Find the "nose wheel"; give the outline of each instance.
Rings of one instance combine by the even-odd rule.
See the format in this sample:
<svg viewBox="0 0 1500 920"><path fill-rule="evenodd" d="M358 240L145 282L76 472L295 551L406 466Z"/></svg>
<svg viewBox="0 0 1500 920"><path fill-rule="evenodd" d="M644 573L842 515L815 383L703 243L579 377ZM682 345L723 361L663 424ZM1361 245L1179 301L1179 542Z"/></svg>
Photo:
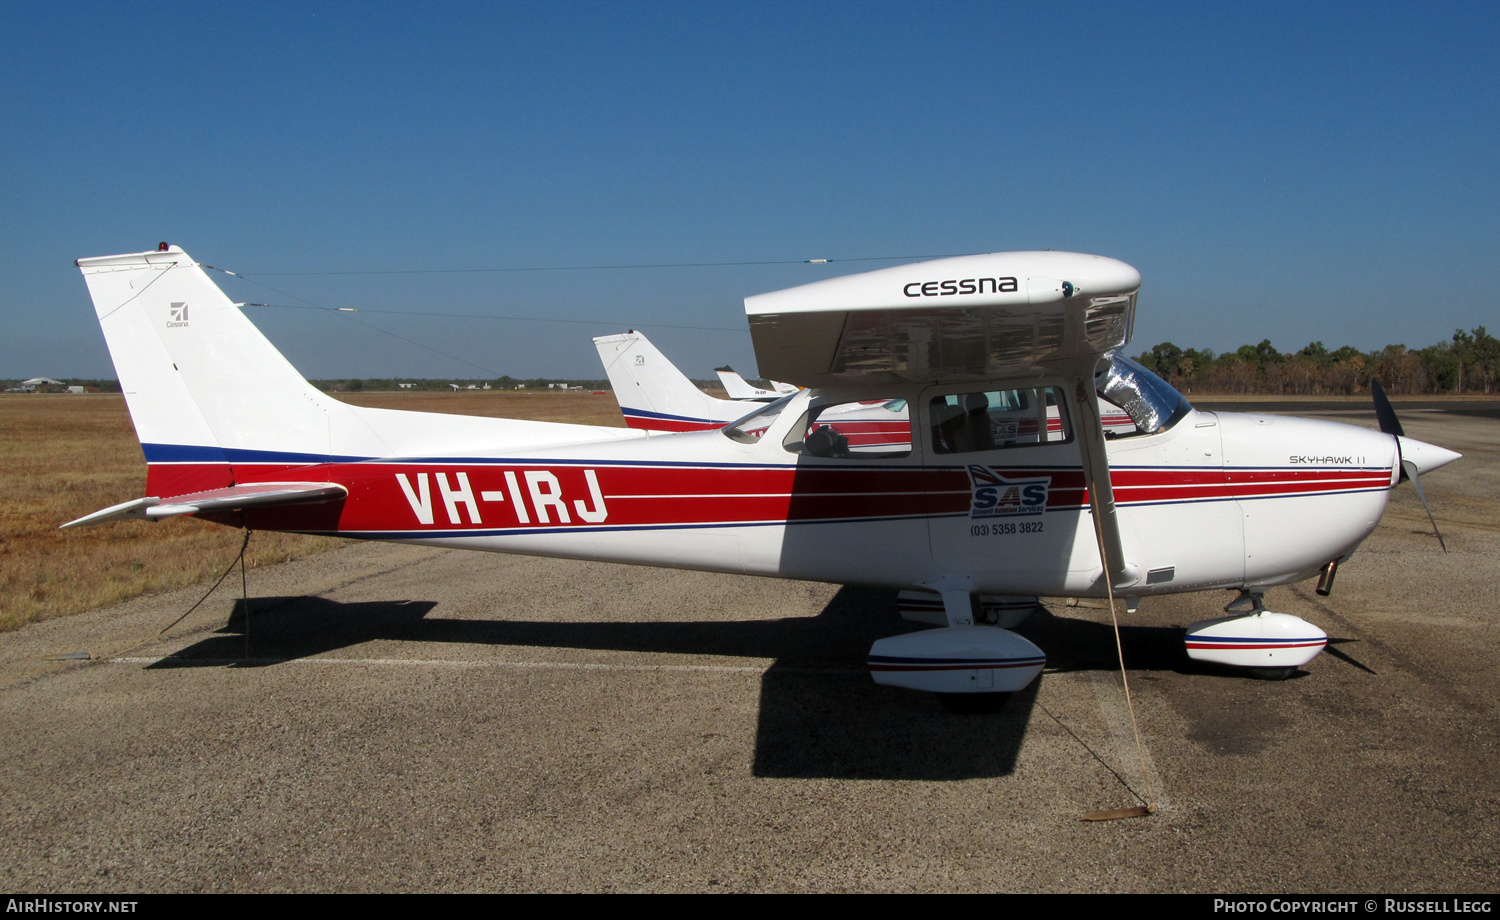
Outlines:
<svg viewBox="0 0 1500 920"><path fill-rule="evenodd" d="M1299 669L1292 667L1254 667L1245 669L1246 674L1255 679L1269 681L1279 681L1289 679Z"/></svg>
<svg viewBox="0 0 1500 920"><path fill-rule="evenodd" d="M1013 694L1006 692L1004 693L934 693L940 706L948 713L959 715L975 715L992 714L1002 710Z"/></svg>

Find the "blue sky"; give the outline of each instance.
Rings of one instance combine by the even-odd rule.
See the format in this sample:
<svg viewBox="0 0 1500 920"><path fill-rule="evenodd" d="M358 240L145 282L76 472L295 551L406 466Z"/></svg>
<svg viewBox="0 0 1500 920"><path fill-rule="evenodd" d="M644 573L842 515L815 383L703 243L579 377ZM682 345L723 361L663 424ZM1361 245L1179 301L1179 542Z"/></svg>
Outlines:
<svg viewBox="0 0 1500 920"><path fill-rule="evenodd" d="M725 363L754 372L742 301L746 295L894 263L414 274L289 274L285 273L842 259L1052 248L1098 253L1132 262L1144 275L1134 352L1163 340L1222 351L1264 338L1289 351L1317 338L1331 346L1431 345L1459 326L1500 325L1495 296L1500 269L1500 6L1489 4L816 3L298 4L10 4L0 36L0 331L0 376L114 376L73 258L180 244L197 260L244 273L259 284L222 278L232 298L280 304L250 314L307 376L602 376L589 337L638 327L694 377ZM414 316L377 310L548 318L565 322ZM309 305L362 307L357 315L292 308Z"/></svg>

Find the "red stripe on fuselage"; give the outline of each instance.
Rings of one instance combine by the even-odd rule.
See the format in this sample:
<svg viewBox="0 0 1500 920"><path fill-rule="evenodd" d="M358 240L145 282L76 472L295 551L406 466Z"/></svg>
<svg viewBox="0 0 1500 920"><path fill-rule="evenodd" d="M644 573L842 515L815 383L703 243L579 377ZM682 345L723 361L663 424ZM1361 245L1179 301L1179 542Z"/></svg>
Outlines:
<svg viewBox="0 0 1500 920"><path fill-rule="evenodd" d="M625 416L627 427L635 429L652 431L679 432L710 430L721 428L728 423L719 421L698 421Z"/></svg>
<svg viewBox="0 0 1500 920"><path fill-rule="evenodd" d="M335 482L350 489L346 501L250 511L244 520L257 529L344 531L457 531L570 526L672 526L969 514L972 501L971 483L964 469L897 466L881 469L830 464L772 467L586 465L581 462L517 464L370 462L307 465L195 463L152 464L147 483L167 485L150 492L162 497L256 481ZM1389 488L1386 471L1326 469L1239 470L1154 468L1113 470L1112 482L1119 505L1300 495ZM1082 471L998 467L995 472L1009 480L1049 480L1047 510L1060 511L1087 506ZM239 516L211 518L239 524Z"/></svg>

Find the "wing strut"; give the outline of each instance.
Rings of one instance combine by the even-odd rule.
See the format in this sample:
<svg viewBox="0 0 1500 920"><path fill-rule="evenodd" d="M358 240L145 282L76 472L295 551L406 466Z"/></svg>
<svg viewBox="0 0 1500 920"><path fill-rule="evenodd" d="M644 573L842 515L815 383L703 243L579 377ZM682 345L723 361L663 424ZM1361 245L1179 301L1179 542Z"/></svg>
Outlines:
<svg viewBox="0 0 1500 920"><path fill-rule="evenodd" d="M1072 377L1070 400L1073 404L1082 456L1085 485L1089 498L1102 571L1108 597L1122 681L1147 791L1147 804L1093 812L1082 816L1082 820L1093 821L1150 816L1157 811L1129 688L1115 603L1115 578L1129 578L1131 567L1125 561L1100 414L1093 383L1093 365L1098 357L1091 357Z"/></svg>
<svg viewBox="0 0 1500 920"><path fill-rule="evenodd" d="M1089 366L1072 377L1073 386L1069 396L1077 426L1082 456L1085 486L1094 506L1095 525L1100 535L1102 554L1101 562L1108 580L1121 582L1122 587L1132 582L1128 577L1131 568L1125 560L1105 445L1102 422L1093 383L1093 366L1098 356L1089 356Z"/></svg>

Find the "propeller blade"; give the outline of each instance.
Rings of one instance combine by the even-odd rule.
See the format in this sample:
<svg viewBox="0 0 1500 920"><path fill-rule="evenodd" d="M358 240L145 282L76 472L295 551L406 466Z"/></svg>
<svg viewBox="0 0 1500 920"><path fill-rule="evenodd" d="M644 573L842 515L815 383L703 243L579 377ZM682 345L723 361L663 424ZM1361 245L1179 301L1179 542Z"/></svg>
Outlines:
<svg viewBox="0 0 1500 920"><path fill-rule="evenodd" d="M1377 378L1371 378L1371 390L1379 427L1382 432L1400 437L1404 437L1404 432L1391 404Z"/></svg>
<svg viewBox="0 0 1500 920"><path fill-rule="evenodd" d="M1413 484L1445 554L1447 554L1446 545L1420 482L1420 474L1423 465L1406 456L1409 448L1414 455L1423 457L1429 469L1434 469L1459 457L1456 453L1407 439L1397 416L1378 379L1371 378L1371 391L1380 431L1396 437L1398 455L1402 472L1402 479L1408 480Z"/></svg>
<svg viewBox="0 0 1500 920"><path fill-rule="evenodd" d="M1441 534L1430 506L1420 483L1418 466L1410 460L1403 459L1401 463L1403 471L1414 486L1421 502L1427 512L1435 533L1445 554L1447 553L1445 542Z"/></svg>

